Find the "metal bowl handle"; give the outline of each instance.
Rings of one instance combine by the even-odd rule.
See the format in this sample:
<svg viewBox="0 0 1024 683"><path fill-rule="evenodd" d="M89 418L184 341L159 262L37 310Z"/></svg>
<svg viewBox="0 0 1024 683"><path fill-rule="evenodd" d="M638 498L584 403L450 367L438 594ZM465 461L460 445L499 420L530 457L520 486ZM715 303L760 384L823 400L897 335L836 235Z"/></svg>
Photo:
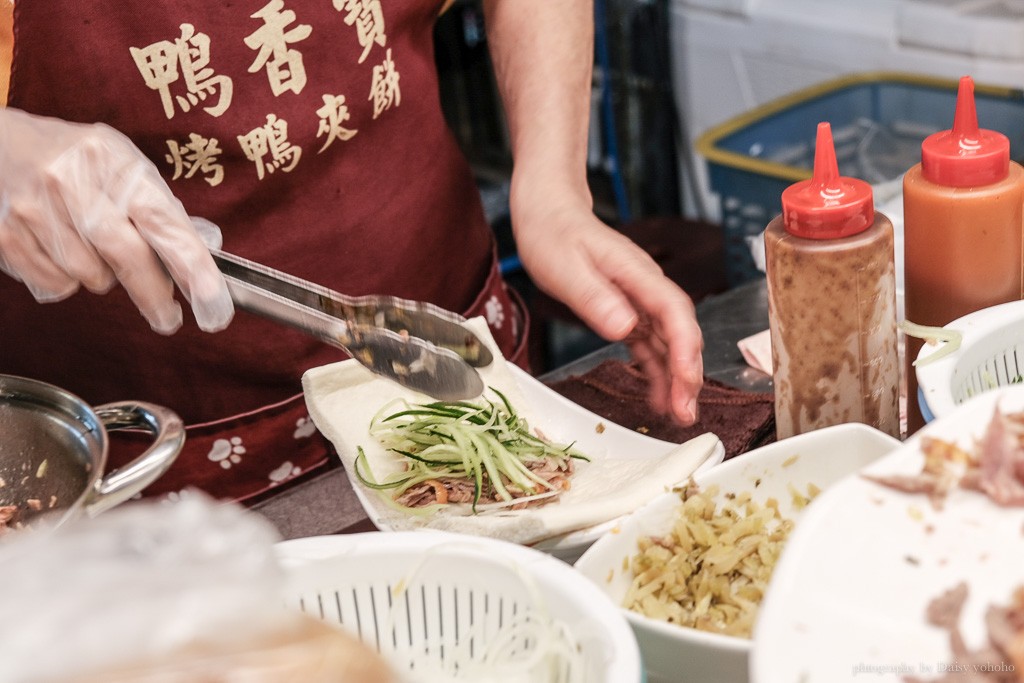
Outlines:
<svg viewBox="0 0 1024 683"><path fill-rule="evenodd" d="M94 411L108 431L131 429L142 429L154 435L154 441L150 447L129 463L107 474L98 483L94 494L86 504L88 515L95 515L126 501L139 493L163 474L174 461L182 449L185 441L185 431L183 422L177 414L164 407L144 402L122 402L106 404L95 407Z"/></svg>

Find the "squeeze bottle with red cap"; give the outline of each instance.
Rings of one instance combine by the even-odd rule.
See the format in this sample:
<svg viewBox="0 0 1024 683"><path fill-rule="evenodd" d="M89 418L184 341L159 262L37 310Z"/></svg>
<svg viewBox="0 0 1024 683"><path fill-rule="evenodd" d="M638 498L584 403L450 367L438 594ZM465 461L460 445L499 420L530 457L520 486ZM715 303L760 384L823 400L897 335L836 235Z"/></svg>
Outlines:
<svg viewBox="0 0 1024 683"><path fill-rule="evenodd" d="M971 77L960 78L953 128L930 135L922 143L921 162L905 173L903 182L905 309L906 321L927 326L942 326L966 314L996 304L1021 299L1024 292L1022 269L1022 231L1024 227L1024 168L1009 159L1009 139L996 131L979 129ZM924 341L909 336L906 340L906 368L909 435L925 424L919 406L916 376L913 364Z"/></svg>
<svg viewBox="0 0 1024 683"><path fill-rule="evenodd" d="M829 123L818 124L813 177L787 187L782 194L782 214L770 222L764 232L770 332L773 359L776 430L779 439L836 424L854 422L867 424L898 438L900 434L899 405L899 363L897 343L893 224L874 209L871 185L861 180L840 176Z"/></svg>

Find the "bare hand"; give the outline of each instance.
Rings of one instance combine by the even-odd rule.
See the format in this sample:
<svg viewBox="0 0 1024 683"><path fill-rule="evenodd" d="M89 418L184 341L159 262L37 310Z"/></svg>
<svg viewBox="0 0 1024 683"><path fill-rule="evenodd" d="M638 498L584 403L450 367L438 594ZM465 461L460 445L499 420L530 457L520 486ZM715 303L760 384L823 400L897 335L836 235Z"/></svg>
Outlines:
<svg viewBox="0 0 1024 683"><path fill-rule="evenodd" d="M670 414L682 424L689 425L697 420L697 398L703 382L702 337L692 301L661 269L645 251L622 234L600 222L588 208L564 207L548 213L519 212L516 233L520 258L534 281L542 290L564 302L593 330L610 341L624 340L650 380L650 403L657 412Z"/></svg>

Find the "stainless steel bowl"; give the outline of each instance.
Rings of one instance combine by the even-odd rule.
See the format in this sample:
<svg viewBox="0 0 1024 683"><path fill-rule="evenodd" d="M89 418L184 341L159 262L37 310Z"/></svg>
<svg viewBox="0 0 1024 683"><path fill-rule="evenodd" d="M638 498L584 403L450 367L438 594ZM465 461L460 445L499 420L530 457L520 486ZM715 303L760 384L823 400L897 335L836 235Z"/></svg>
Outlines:
<svg viewBox="0 0 1024 683"><path fill-rule="evenodd" d="M0 374L0 506L17 506L16 522L29 523L46 514L55 525L79 514L95 515L131 498L163 474L181 451L186 437L182 421L172 410L145 402L123 402L106 404L93 408L77 396L50 384L27 378ZM125 466L107 473L108 431L123 429L145 430L154 437L151 446Z"/></svg>

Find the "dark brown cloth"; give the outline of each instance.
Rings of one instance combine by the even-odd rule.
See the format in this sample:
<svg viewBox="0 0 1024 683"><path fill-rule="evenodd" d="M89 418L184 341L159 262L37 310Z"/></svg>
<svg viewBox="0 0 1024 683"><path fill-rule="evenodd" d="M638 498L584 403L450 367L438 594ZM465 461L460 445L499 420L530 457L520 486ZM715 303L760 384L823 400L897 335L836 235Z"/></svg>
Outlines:
<svg viewBox="0 0 1024 683"><path fill-rule="evenodd" d="M699 419L694 425L687 427L679 425L668 416L656 414L647 404L648 381L636 364L617 360L607 360L582 375L576 375L550 384L551 388L574 402L615 423L665 441L681 443L707 432L715 433L724 444L726 459L775 441L774 394L747 392L706 377L698 399Z"/></svg>

